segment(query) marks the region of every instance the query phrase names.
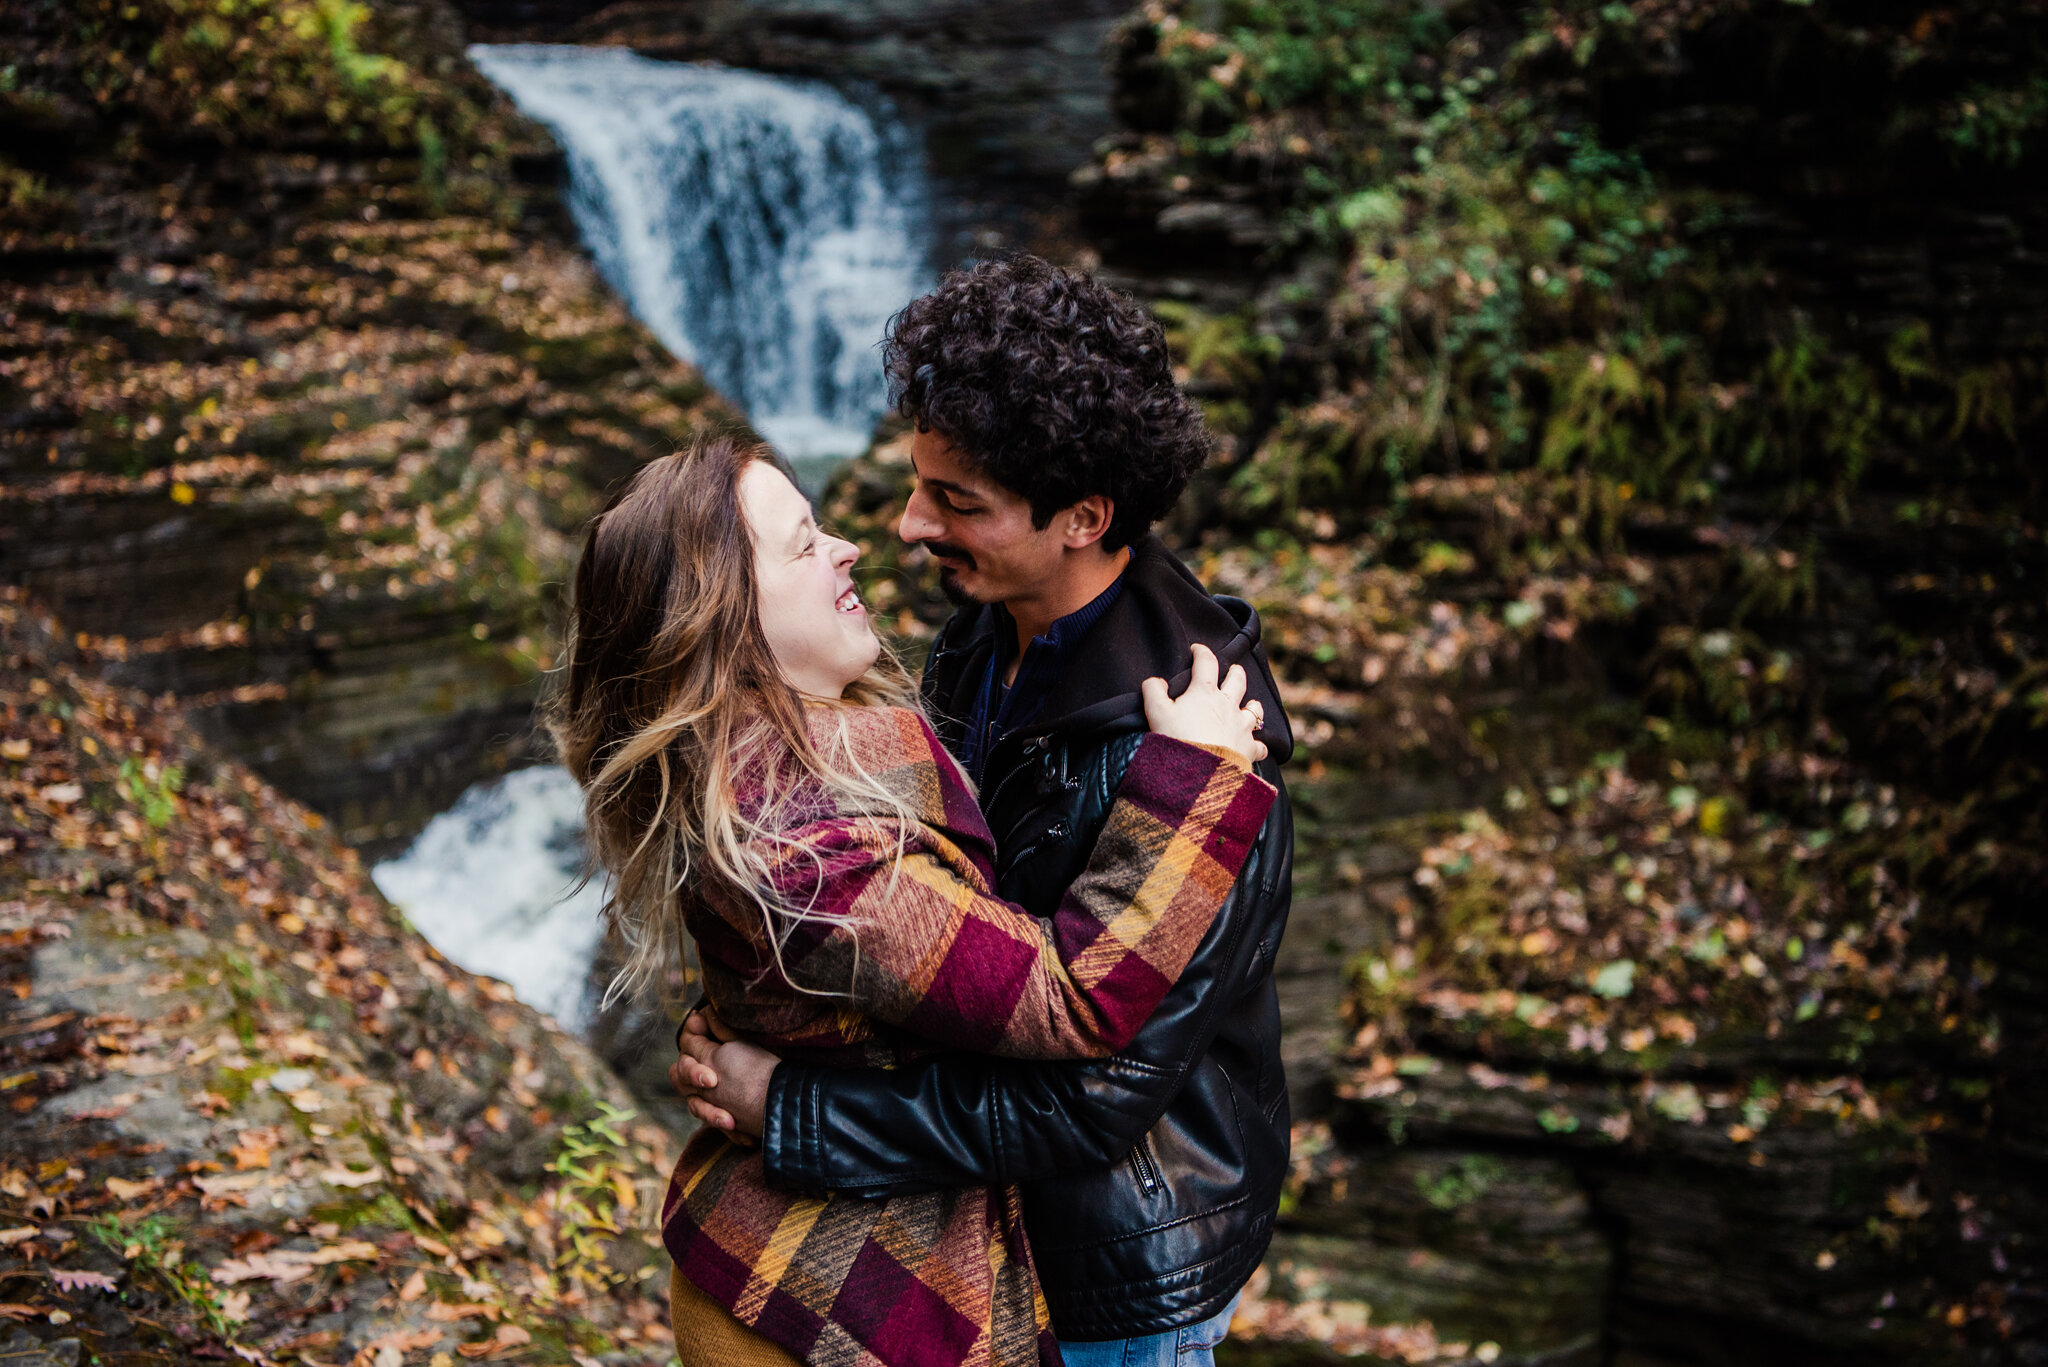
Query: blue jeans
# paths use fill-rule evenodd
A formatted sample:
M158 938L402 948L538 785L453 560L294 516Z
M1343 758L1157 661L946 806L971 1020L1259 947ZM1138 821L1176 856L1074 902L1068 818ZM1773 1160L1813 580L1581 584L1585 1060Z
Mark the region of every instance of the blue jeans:
M1122 1340L1078 1342L1061 1341L1060 1346L1066 1367L1214 1367L1214 1348L1226 1338L1237 1297L1214 1317L1159 1334Z

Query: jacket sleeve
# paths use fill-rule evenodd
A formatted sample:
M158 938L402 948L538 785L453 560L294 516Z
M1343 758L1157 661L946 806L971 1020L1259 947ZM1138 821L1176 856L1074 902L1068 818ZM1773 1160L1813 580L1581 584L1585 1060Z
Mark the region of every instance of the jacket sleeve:
M808 1192L842 1191L877 1196L969 1185L1022 1182L1114 1162L1150 1130L1208 1049L1227 1010L1268 975L1287 910L1293 834L1290 806L1283 788L1231 895L1180 978L1126 1047L1111 1058L1081 1062L1024 1062L951 1052L892 1072L783 1062L772 1075L762 1147L767 1179L776 1186Z
M828 819L794 833L775 881L791 904L826 912L795 921L775 958L782 976L805 992L842 995L852 1009L951 1047L1013 1057L1062 1059L1105 1056L1124 1046L1164 996L1200 943L1258 838L1276 791L1259 776L1204 748L1149 734L1123 776L1096 851L1047 922L994 895L937 829L848 819Z

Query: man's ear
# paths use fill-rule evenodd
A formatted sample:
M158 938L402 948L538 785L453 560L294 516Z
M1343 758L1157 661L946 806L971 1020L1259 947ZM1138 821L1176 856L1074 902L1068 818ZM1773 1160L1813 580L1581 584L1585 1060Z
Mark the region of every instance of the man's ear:
M1099 542L1106 533L1114 514L1114 500L1102 495L1091 495L1054 514L1053 527L1058 532L1065 547L1072 550L1084 549Z

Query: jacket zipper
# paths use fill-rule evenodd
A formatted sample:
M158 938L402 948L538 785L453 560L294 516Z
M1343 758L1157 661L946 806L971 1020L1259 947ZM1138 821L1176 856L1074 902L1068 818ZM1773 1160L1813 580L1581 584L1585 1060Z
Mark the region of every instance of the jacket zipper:
M1149 1196L1157 1193L1160 1187L1156 1166L1149 1150L1149 1136L1142 1136L1129 1155L1130 1165L1145 1194Z

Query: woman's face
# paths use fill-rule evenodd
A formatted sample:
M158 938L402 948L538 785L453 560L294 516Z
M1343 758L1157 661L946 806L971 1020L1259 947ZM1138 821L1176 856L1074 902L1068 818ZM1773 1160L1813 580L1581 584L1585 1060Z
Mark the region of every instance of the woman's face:
M808 500L780 471L766 461L754 460L741 474L738 489L741 507L754 541L759 619L784 679L803 694L836 699L873 664L881 650L849 575L858 553L853 543L824 534L816 526Z

